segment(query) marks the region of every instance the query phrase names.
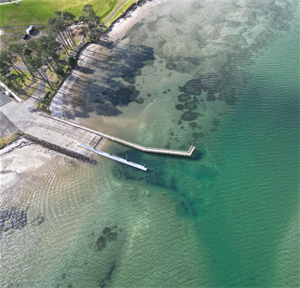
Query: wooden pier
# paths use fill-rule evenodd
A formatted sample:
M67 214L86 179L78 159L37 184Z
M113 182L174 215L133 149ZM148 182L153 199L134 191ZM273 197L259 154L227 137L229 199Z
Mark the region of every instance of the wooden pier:
M167 149L156 148L146 147L115 137L109 135L89 128L87 128L71 122L55 117L50 117L53 119L72 126L75 127L82 129L100 136L104 138L112 141L143 152L152 153L171 155L187 157L191 157L195 149L196 148L192 145L188 151L184 151Z
M112 155L108 153L98 150L95 149L91 147L81 143L77 143L78 146L86 149L90 151L98 154L105 157L119 162L130 166L144 171L147 171L147 169L146 167L135 163L119 157L117 156Z

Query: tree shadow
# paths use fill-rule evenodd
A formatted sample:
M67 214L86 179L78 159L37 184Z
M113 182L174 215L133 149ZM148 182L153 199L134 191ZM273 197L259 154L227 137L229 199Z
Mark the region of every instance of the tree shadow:
M120 107L128 105L133 102L137 102L140 92L135 84L135 77L141 74L141 69L147 65L152 65L155 58L154 53L152 48L144 45L132 46L134 45L127 46L126 49L119 45L117 45L112 49L113 53L108 56L97 52L92 51L94 57L88 56L85 62L89 64L88 67L77 66L76 70L82 74L77 79L64 99L64 103L73 107L73 111L63 111L68 118L72 119L76 117L84 118L88 118L91 112L101 116L117 116L122 113Z
M90 75L94 73L95 71L96 70L85 67L80 67L80 72L85 74L89 74Z

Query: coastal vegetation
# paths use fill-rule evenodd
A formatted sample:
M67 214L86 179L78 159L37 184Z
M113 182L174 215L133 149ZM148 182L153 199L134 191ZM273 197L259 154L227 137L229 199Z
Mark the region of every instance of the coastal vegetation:
M76 55L75 49L80 47L78 45L82 36L84 36L87 43L91 42L96 43L101 35L109 28L103 24L107 18L111 24L124 10L137 1L133 0L128 0L116 14L111 14L112 11L125 1L117 0L106 0L66 1L46 0L40 1L24 0L24 1L9 5L3 5L0 14L1 18L0 25L5 24L5 32L1 40L2 44L0 55L0 68L1 81L10 89L17 94L24 100L34 95L35 90L40 84L46 86L38 95L37 107L49 114L48 107L57 90L61 85L62 81L68 76L70 69L75 67L77 63L76 58L68 56ZM27 26L21 26L14 28L6 25L36 25L35 31L29 35L34 39L27 40L24 46L24 40L20 40L22 35L18 29L23 29ZM74 29L74 25L79 24ZM5 51L2 46L6 46ZM6 34L6 30L10 32ZM57 8L62 10L55 10Z
M37 106L46 112L54 95L56 90L67 76L70 69L75 67L77 63L76 59L72 57L68 57L70 52L74 52L74 47L76 47L75 35L69 27L78 22L75 15L69 12L55 11L54 16L47 19L47 23L45 27L46 34L27 41L25 45L21 43L13 43L9 45L7 49L0 52L1 80L7 87L19 95L23 95L23 100L28 96L32 96L26 90L27 86L31 87L37 80L46 83L46 95L38 102ZM85 35L89 42L97 42L100 36L105 30L105 26L90 4L88 4L83 7L81 15L79 17L81 34ZM67 55L61 60L61 54Z

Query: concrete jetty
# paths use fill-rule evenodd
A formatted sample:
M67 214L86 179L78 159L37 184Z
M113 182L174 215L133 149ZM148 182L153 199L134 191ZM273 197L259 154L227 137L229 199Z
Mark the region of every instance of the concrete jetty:
M127 160L114 155L112 155L108 153L101 151L95 149L91 147L81 143L77 143L78 146L86 149L90 151L105 157L119 162L135 168L145 171L147 171L147 169L146 167L133 162Z
M191 157L194 151L195 151L195 147L193 146L192 145L188 151L184 151L168 149L157 148L147 147L124 140L92 129L85 127L79 125L63 119L55 117L50 117L53 119L58 121L89 132L104 138L112 141L143 152L161 154L180 156L187 157Z

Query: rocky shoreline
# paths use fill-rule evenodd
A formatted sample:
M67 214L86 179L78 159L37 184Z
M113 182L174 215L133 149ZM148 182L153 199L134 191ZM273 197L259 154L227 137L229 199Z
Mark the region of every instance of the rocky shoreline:
M40 140L32 136L28 135L24 135L24 138L31 141L35 144L41 145L43 147L54 151L65 155L76 159L81 161L90 163L95 164L97 163L97 161L86 156L80 154L73 151L71 151L56 145L45 141L44 140Z
M2 237L2 232L7 232L12 229L21 229L26 226L27 222L27 217L26 212L27 214L27 209L25 210L20 210L16 207L12 207L12 208L8 210L4 210L0 211L0 240Z

